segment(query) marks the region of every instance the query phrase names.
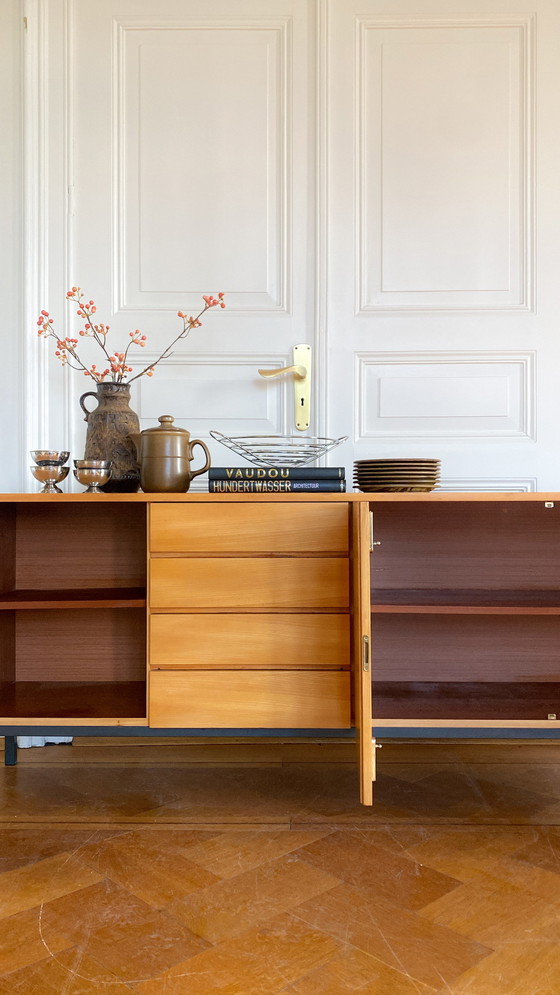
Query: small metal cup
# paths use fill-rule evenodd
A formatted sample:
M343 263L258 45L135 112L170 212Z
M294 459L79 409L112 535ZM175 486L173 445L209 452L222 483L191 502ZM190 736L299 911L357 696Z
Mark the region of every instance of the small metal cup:
M30 452L31 457L38 466L61 466L66 463L70 455L69 451L59 451L39 450Z
M78 467L73 471L76 478L80 484L88 485L84 493L101 494L100 487L107 483L111 476L112 471L110 465L102 467L86 466Z
M65 479L69 472L69 467L58 465L43 464L30 467L31 472L34 478L45 485L39 493L62 493L62 490L56 485Z

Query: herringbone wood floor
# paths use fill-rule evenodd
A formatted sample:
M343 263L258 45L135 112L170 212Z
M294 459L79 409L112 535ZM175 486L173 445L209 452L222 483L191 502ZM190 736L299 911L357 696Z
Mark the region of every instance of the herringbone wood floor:
M123 742L83 739L69 745L21 751L18 766L0 771L0 995L85 995L92 992L145 995L274 995L279 992L300 995L558 995L560 987L560 744L384 744L373 810L359 806L353 746L346 744Z

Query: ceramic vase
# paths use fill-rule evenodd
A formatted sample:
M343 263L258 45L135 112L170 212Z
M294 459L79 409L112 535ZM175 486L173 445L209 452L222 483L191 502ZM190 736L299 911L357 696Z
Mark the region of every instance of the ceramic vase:
M139 488L140 470L131 436L139 434L139 417L130 407L130 385L125 383L102 382L97 384L96 391L85 392L80 398L80 405L85 414L87 430L84 458L112 460L112 475L110 481L101 488L106 492L136 492ZM84 402L89 398L96 400L96 406L89 409Z

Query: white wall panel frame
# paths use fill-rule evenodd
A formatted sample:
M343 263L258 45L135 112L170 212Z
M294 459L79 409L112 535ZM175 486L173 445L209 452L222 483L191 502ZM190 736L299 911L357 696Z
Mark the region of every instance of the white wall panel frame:
M501 440L505 442L535 442L535 389L536 355L533 351L521 352L419 352L399 351L395 352L356 352L355 357L355 442L360 443L375 439L439 439L458 442L468 440L479 442ZM479 388L489 376L491 380L489 387L478 400ZM399 380L397 396L390 390L395 376ZM396 400L403 406L400 412L395 407ZM388 387L385 397L383 391L385 379ZM419 381L419 390L415 392L415 381Z
M355 203L356 259L355 310L357 314L388 310L448 310L452 311L503 310L534 310L534 304L534 100L534 44L535 18L531 15L421 17L411 14L400 17L356 16L356 151ZM490 40L503 35L502 43L509 46L509 118L510 146L502 164L509 172L509 200L507 224L505 219L500 237L508 241L509 261L507 278L502 286L485 285L481 273L481 285L456 289L431 288L427 285L407 286L406 278L400 287L385 286L388 247L384 242L384 179L381 157L384 153L383 118L383 72L381 63L374 78L368 46L373 36L419 38L424 34L428 45L445 32L460 40L478 36ZM377 130L377 147L372 148L372 128ZM485 260L488 266L492 259L491 251ZM381 41L379 57L383 58ZM447 261L442 257L442 270ZM378 103L372 111L372 101ZM499 245L498 233L493 232ZM485 58L491 64L491 55Z
M135 382L136 408L143 429L157 425L157 419L171 408L178 426L183 427L212 445L209 435L210 429L217 429L225 434L266 434L283 433L289 430L287 395L292 385L286 381L278 391L278 383L258 377L258 369L263 363L262 355L214 354L193 353L167 360L158 365L153 379L141 378ZM279 368L286 363L286 357L269 354L263 358L267 368ZM137 371L157 358L156 354L142 352L142 363L134 363L132 377ZM258 406L254 402L250 390L257 384L259 391ZM182 396L190 390L191 396Z
M178 42L206 39L206 43L231 36L238 45L243 34L252 46L259 43L266 48L267 79L263 88L268 100L266 133L267 137L266 186L266 239L259 253L266 261L266 277L260 289L243 290L238 280L218 288L227 290L229 309L246 313L289 312L291 308L291 276L293 264L291 257L292 180L290 166L294 154L291 143L292 61L292 17L281 18L264 15L257 18L174 19L114 18L113 37L113 70L115 79L113 117L113 261L114 311L171 310L184 305L187 289L191 306L208 288L205 283L197 288L176 286L171 290L143 289L141 255L147 247L140 219L142 199L139 184L141 180L141 161L134 162L131 150L140 140L141 97L132 92L135 76L139 90L141 84L139 59L147 47L160 39L173 38ZM240 256L244 238L252 232L241 224L234 230L222 232L223 245L237 244ZM200 228L195 234L196 241L203 244L204 230ZM215 83L227 87L227 73ZM236 182L231 183L232 201L236 199ZM196 135L193 135L193 160L196 160ZM232 140L230 153L235 156L236 146ZM165 248L158 244L155 257ZM193 236L186 231L185 239Z
M454 492L477 493L487 492L508 493L525 493L537 491L537 480L533 477L526 478L522 477L515 478L505 477L450 477L446 476L441 478L441 482L437 492Z

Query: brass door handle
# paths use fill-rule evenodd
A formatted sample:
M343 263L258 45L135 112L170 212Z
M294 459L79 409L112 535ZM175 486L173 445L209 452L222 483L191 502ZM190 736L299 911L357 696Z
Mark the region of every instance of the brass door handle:
M266 377L274 377L279 375L293 372L297 379L305 379L307 376L307 370L305 367L292 365L284 368L267 370L259 369L258 371L261 376Z
M260 375L266 378L271 378L286 374L294 374L294 397L295 425L298 430L302 431L308 428L310 423L311 364L311 346L307 344L298 344L293 347L293 365L281 368L268 370L258 369Z

